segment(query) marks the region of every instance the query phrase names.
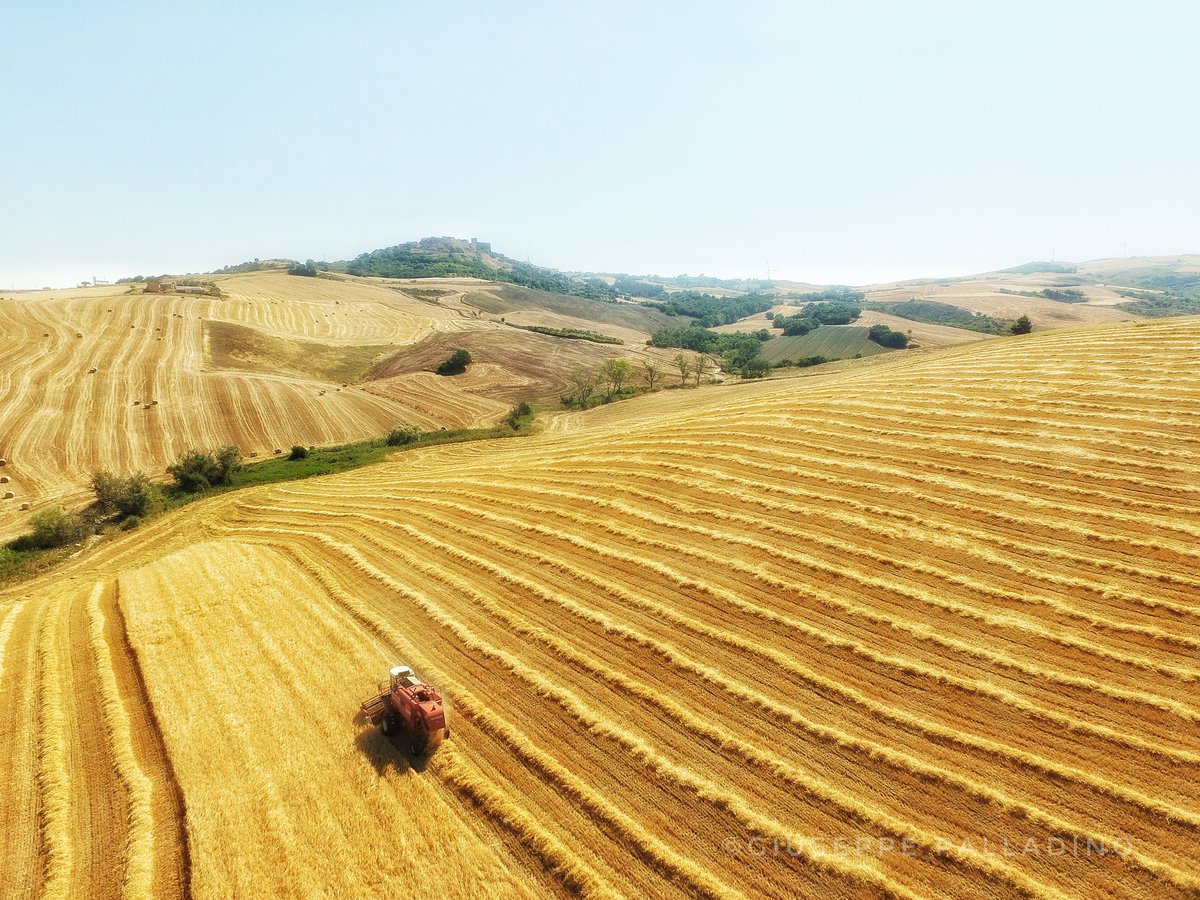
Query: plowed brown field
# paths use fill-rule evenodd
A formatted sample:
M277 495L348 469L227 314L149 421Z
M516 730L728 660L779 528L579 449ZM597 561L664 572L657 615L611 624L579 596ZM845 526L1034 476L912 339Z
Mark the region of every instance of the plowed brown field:
M444 896L1045 897L1194 898L1200 891L1200 366L1200 321L1182 320L1006 338L831 375L659 395L573 417L569 429L524 440L430 448L330 478L230 493L161 518L38 579L0 592L0 782L4 799L0 896L57 896ZM453 737L428 762L411 759L354 714L393 663L406 662L442 689L452 707Z

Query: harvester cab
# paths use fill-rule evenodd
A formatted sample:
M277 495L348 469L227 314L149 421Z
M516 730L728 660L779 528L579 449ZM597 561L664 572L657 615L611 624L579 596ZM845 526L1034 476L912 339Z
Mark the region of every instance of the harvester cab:
M398 686L409 687L419 683L412 669L407 666L396 666L390 670L390 689L394 691Z

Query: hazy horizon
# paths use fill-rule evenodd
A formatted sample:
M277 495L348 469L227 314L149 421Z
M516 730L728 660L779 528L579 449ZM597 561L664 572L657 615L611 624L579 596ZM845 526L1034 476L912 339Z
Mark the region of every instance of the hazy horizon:
M77 2L0 12L8 43L8 76L0 86L7 137L0 174L0 290L72 285L84 279L207 270L257 257L338 259L427 235L476 236L508 256L563 270L752 277L853 284L974 274L1034 261L1200 253L1200 159L1188 88L1200 82L1200 14L1184 3L1037 5L912 4L678 3L562 7L548 3L412 8L220 2L181 11L135 2L114 10Z
M889 278L855 281L785 277L772 266L772 277L775 282L796 282L824 285L864 286L930 279L962 278L994 272L1032 262L1052 261L1047 259L1030 259L1015 261L988 269L954 272L928 272ZM722 279L757 278L764 277L766 273L685 272L650 271L646 272L629 272L624 270L591 268L573 269L551 265L531 258L530 263L547 268L570 272L667 278L679 275L700 276ZM227 262L205 268L190 267L162 268L152 267L109 277L94 275L98 283L114 283L119 279L141 275L149 277L158 275L181 276L209 274L235 262ZM0 291L25 292L76 287L83 282L91 282L93 275L62 282L33 285L0 285ZM1126 256L1129 260L1200 256L1200 252L1181 251L1180 253L1151 253ZM253 260L291 259L301 261L315 257L277 255L267 256L252 255L236 262L249 262ZM1078 264L1122 257L1095 257L1088 259L1064 259L1060 256L1054 260L1062 264ZM493 253L513 258L517 258L492 242ZM465 239L463 235L428 235L424 237L449 237ZM379 249L395 244L382 244L369 250ZM422 238L413 238L395 243L408 243ZM346 261L339 258L325 261L332 262ZM487 241L487 237L477 237L481 241Z

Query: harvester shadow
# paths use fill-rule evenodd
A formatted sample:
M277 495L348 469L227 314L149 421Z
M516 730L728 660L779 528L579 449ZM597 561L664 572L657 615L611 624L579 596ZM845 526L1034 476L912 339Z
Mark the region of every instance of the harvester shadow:
M429 762L429 757L424 755L415 756L404 747L403 738L399 738L399 743L391 737L383 734L377 727L366 727L358 732L355 740L359 749L370 761L380 776L392 771L402 775L410 771L419 774L424 772Z

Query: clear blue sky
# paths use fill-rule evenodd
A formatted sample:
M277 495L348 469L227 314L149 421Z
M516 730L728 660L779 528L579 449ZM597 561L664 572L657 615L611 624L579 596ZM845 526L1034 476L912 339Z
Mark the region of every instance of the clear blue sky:
M761 276L769 262L778 278L855 283L928 274L965 274L1042 258L1081 259L1107 255L1200 252L1200 9L1192 2L924 3L708 2L325 2L90 3L21 0L0 4L0 289L145 273L199 271L255 257L339 258L427 235L478 236L509 255L564 269Z

